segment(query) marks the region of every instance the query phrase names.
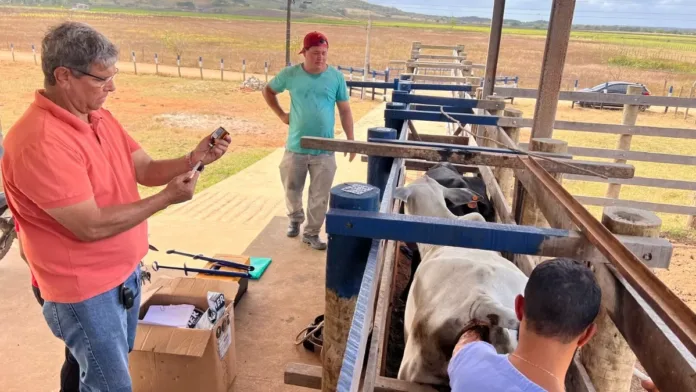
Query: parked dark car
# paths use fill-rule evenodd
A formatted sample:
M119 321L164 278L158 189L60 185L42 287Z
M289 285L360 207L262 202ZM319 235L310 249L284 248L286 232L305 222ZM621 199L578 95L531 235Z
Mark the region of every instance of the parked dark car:
M650 95L651 93L645 86L639 83L635 83L619 81L609 82L600 84L591 88L586 88L577 91L582 92L595 92L613 94L626 94L628 86L636 84L643 86L643 91L642 95ZM624 104L591 102L583 101L576 101L575 103L582 107L601 107L599 108L607 107L622 108ZM645 111L650 105L641 105L639 108L640 111Z

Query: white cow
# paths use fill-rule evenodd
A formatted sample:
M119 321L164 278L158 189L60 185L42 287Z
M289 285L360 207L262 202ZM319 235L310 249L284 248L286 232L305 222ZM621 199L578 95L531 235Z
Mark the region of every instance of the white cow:
M398 375L399 379L423 384L448 385L447 367L453 349L465 326L473 319L490 323L489 340L499 353L509 353L516 347L519 324L514 311L514 300L518 294L523 294L527 278L517 267L498 253L493 251L423 244L419 243L418 248L421 255L421 263L416 271L407 299L404 320L405 349ZM447 209L444 198L446 193L459 192L468 194L466 189L447 189L426 175L415 181L409 186L397 188L394 193L394 197L404 201L406 214L486 222L479 213L471 213L459 218Z

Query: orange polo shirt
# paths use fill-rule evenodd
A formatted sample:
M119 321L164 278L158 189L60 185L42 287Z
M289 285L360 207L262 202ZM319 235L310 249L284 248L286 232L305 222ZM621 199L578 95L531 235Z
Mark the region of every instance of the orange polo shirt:
M2 160L3 183L9 206L21 229L19 235L32 272L37 281L44 299L52 302L71 303L80 302L117 287L132 273L147 252L148 246L146 222L110 238L92 242L83 242L49 215L44 210L73 205L94 198L99 207L127 204L140 200L132 155L140 147L126 132L110 112L102 108L89 114L89 125L43 96L40 90L35 93L35 100L11 129L4 140L5 154Z

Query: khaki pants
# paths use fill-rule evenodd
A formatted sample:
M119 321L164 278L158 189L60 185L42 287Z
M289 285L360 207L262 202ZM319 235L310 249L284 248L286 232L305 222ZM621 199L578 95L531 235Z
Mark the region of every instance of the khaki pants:
M308 171L310 180L307 210L307 224L304 230L304 234L310 236L318 235L326 215L330 192L337 166L334 153L315 155L294 153L286 150L279 167L283 186L285 191L285 199L288 216L292 222L304 223L305 215L302 203L303 192Z

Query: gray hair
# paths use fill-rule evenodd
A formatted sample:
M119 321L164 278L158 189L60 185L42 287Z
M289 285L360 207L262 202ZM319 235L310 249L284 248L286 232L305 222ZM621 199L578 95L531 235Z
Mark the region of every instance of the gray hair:
M118 48L102 34L87 24L69 21L60 24L51 28L42 40L42 67L45 79L44 83L51 86L55 85L56 81L54 74L55 69L61 66L84 73L89 72L92 64L100 64L108 68L118 61Z

